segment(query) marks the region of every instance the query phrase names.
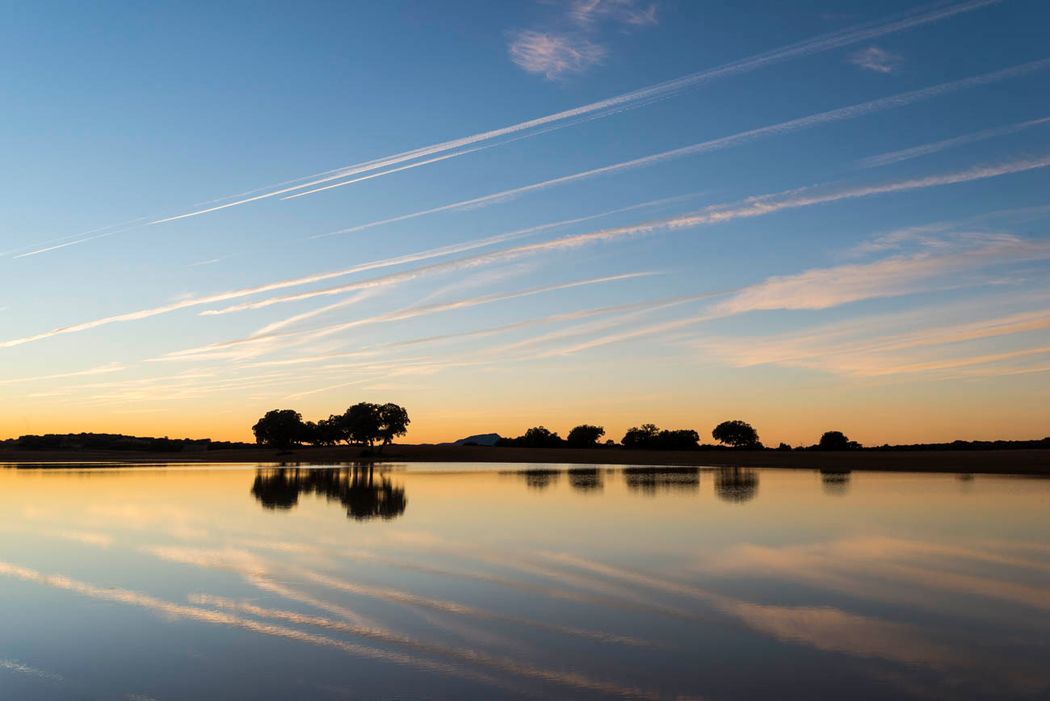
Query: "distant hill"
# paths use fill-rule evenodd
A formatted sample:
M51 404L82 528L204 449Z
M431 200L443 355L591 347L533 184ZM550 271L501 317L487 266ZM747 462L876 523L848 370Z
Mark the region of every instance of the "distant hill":
M498 445L503 438L497 433L490 433L486 434L479 434L466 437L445 445L462 446L479 446L492 447Z

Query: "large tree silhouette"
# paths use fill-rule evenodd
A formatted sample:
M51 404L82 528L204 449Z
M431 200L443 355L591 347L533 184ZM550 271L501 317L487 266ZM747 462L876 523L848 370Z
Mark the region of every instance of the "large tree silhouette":
M712 432L712 437L723 444L738 448L753 448L760 447L758 432L749 423L739 420L730 420L720 423Z
M257 443L280 449L286 449L299 444L304 438L306 427L299 412L289 409L268 411L252 428Z

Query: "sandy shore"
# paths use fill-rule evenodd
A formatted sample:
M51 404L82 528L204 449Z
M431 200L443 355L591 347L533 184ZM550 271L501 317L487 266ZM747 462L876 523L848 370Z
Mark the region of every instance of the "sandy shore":
M309 463L316 464L348 462L364 459L380 461L603 464L619 465L730 466L929 472L1050 475L1050 450L956 451L861 451L837 452L702 450L696 451L638 451L615 448L581 449L545 449L468 447L424 445L394 445L372 458L361 458L362 449L355 447L303 448L284 452L263 448L233 449L196 452L148 453L113 451L0 451L0 463L273 463Z

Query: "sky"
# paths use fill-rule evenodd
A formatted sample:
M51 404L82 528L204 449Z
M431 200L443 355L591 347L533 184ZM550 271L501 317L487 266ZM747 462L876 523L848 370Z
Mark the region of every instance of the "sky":
M30 433L95 431L251 440L250 426L268 409L293 408L314 420L361 401L396 402L410 410L412 442L437 442L490 431L512 436L540 423L563 434L579 422L603 425L613 440L638 423L698 430L709 443L711 427L726 418L751 421L765 443L812 444L828 429L868 444L1047 436L1050 429L1050 5L1040 0L954 0L946 2L593 0L404 2L22 3L0 7L0 150L0 438Z

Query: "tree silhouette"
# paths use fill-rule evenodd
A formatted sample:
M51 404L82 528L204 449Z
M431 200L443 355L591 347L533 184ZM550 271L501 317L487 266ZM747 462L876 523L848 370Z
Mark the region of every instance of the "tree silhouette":
M817 447L821 450L848 450L857 449L861 447L859 443L850 440L845 434L840 431L829 431L824 433L821 437Z
M398 405L391 403L380 405L366 402L362 402L349 407L341 417L333 417L329 420L335 423L335 432L349 442L366 444L372 449L378 440L382 447L390 444L395 437L405 435L410 420L406 409Z
M596 446L599 439L605 435L605 429L599 426L583 424L575 427L569 432L566 439L569 446L579 448Z
M712 432L712 437L723 444L738 448L756 448L761 446L757 431L749 424L740 420L731 420L720 423Z
M406 435L410 420L406 409L396 404L387 403L378 407L378 426L377 437L382 441L381 446L389 445L395 437Z
M635 449L652 447L659 433L659 428L655 425L650 423L637 427L632 427L627 430L621 442L624 448Z
M625 448L634 449L665 450L689 450L697 448L701 436L693 429L661 430L654 424L644 424L640 427L633 427L628 430L621 442Z
M700 437L697 431L690 429L678 429L676 430L662 430L656 437L655 443L652 447L662 450L689 450L698 448Z
M516 438L500 440L500 445L516 447L539 448L555 448L564 446L564 440L555 432L553 432L543 426L536 426L528 429L523 435Z
M273 410L266 413L252 428L257 443L280 449L286 449L299 444L303 440L306 427L299 412L289 409L283 410Z
M371 449L379 436L380 424L379 406L372 403L362 402L350 406L342 417L343 425L349 440L361 444L367 444Z

